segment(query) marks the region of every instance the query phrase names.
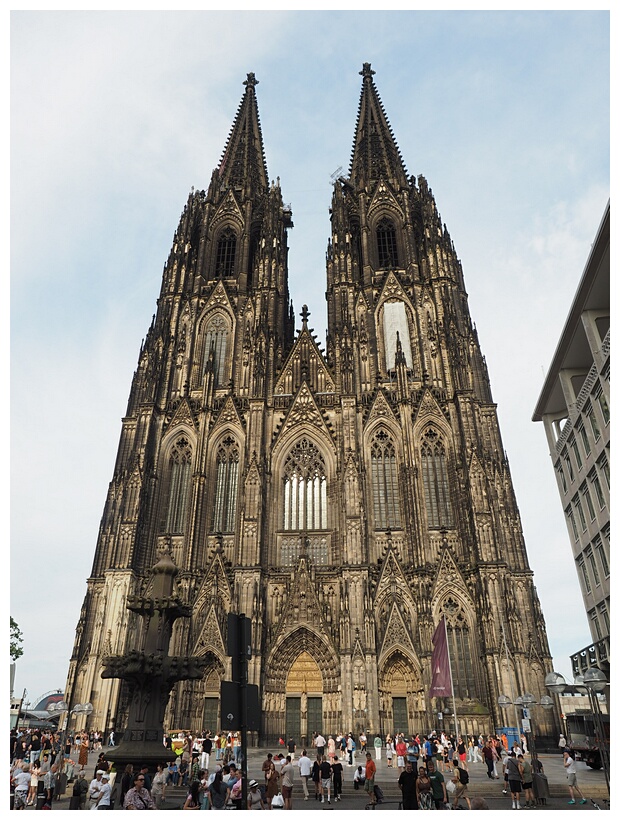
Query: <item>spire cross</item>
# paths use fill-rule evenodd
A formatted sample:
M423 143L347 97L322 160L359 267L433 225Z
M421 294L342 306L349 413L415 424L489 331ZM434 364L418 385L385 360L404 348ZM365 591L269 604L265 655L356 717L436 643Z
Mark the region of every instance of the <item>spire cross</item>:
M363 69L358 73L363 76L364 80L368 79L372 79L372 77L376 72L371 69L371 64L368 62L363 64Z
M247 79L242 83L249 88L255 88L259 81L255 77L255 73L251 72L247 74Z

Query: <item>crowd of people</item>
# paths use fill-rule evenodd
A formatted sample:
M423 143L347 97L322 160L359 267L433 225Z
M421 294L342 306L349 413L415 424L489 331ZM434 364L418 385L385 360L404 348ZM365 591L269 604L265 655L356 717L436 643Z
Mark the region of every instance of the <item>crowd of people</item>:
M469 770L473 764L486 765L486 775L493 780L503 780L503 795L510 795L513 809L534 807L533 774L543 772L539 758L530 758L524 735L510 747L506 735L453 736L438 732L407 737L403 732L369 741L363 731L356 737L351 733L326 736L316 731L298 756L295 738L278 738L279 753L268 753L262 765L262 782L251 778L246 787L248 810L281 808L291 810L295 780L300 779L304 798L330 804L341 801L346 769L352 769L352 789L366 791L369 806L383 801L383 791L376 781L377 763L385 752L387 769L394 769L403 809L457 809L463 800L469 808L486 808L483 798L468 796ZM99 732L77 733L64 741L59 733L11 733L11 771L15 810L34 805L41 793L50 809L55 795L57 774L68 762L76 766L70 808L104 810L113 808L115 798L124 809L165 809L167 789L181 786L187 790L183 809L205 809L242 808L243 798L241 739L237 733L203 732L201 737L194 737L188 732L165 736L162 760L153 775L146 765L135 771L130 763L120 775L113 772L104 751L100 751L90 779L86 770L89 752L102 750L102 736ZM586 801L577 784L574 756L562 737L559 745L564 757L571 803ZM118 782L113 796L112 783L116 777ZM107 746L115 745L112 734Z

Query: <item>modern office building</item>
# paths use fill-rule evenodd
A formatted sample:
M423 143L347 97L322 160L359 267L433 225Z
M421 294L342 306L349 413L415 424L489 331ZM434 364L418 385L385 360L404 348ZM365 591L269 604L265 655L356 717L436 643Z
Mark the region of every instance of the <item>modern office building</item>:
M574 675L581 675L590 666L598 666L609 678L610 643L610 208L608 203L593 244L533 416L533 421L543 421L577 570L590 626L592 641L587 647L577 648L571 658Z

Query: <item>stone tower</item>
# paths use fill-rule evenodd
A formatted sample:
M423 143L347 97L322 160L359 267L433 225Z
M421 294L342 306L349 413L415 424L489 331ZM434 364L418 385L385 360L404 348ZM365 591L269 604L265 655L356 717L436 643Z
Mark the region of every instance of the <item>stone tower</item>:
M191 191L164 269L157 311L139 354L70 666L67 688L71 703L90 701L96 707L90 725L123 730L128 696L118 680L101 679L105 658L140 646L135 614L126 608L127 597L145 594L151 566L168 550L179 570L176 589L193 614L174 623L170 653L207 658L204 677L175 685L166 714L167 728L219 729L219 683L231 674L226 649L227 612L243 612L252 619L253 656L248 679L259 686L263 709L261 741L287 733L303 743L314 731L421 732L438 725L439 710L448 729L453 702L430 699L432 635L445 614L461 732L487 732L507 722L496 703L500 692L545 694L544 679L552 664L486 368L469 311L461 266L426 179L408 176L373 79L374 72L365 64L349 174L334 182L327 259L328 334L324 351L310 328L305 305L297 332L288 288L287 233L293 221L277 183L269 183L256 98L257 79L250 73L222 158L206 191ZM552 718L541 714L537 723L542 734L553 732Z

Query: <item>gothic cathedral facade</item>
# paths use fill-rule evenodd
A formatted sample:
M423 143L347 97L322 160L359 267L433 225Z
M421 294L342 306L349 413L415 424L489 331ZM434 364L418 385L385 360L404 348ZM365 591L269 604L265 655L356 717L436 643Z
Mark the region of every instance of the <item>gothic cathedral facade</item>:
M122 730L128 704L121 681L100 678L103 658L141 646L136 616L126 608L127 598L144 590L159 554L169 550L179 570L176 586L194 614L175 625L171 647L175 655L207 655L208 665L202 680L178 683L165 713L167 728L219 729L219 684L231 674L226 649L227 613L245 613L253 622L249 679L261 692L263 743L287 733L303 743L315 731L381 733L449 728L455 704L461 732L488 732L507 723L496 702L500 693L529 692L539 699L552 662L484 360L470 315L461 265L425 178L408 177L369 66L365 64L349 174L334 182L327 259L327 338L324 350L309 327L306 307L297 330L288 288L287 233L293 221L278 184L268 181L254 75L250 73L223 155L206 192L191 190L166 264L156 314L140 350L69 669L67 692L69 703L92 702L91 726ZM430 699L432 635L443 614L446 620L455 700ZM551 733L553 717L541 715L540 731Z

